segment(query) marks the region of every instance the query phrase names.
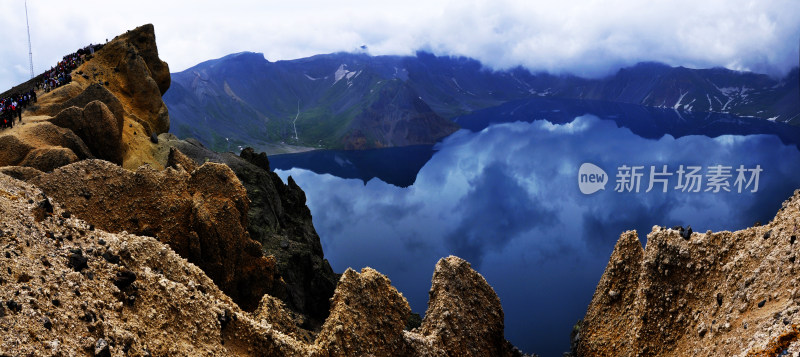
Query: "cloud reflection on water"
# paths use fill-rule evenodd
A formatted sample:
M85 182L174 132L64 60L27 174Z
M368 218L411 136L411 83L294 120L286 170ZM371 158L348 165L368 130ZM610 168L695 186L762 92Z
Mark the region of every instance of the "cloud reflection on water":
M495 124L475 133L462 129L436 146L436 154L422 167L413 185L402 189L374 178L365 184L358 179L343 179L300 169L276 171L285 180L290 174L305 191L327 258L338 272L350 267L370 266L386 274L407 298L416 312L425 312L433 266L439 258L452 254L465 258L487 278L501 298L506 315L506 337L525 350L548 356L567 350L570 326L583 316L617 238L625 230L638 229L641 240L653 225L691 224L697 231L745 228L757 220L767 222L798 184L798 148L784 145L776 136L766 135L707 137L695 134L676 139L667 134L657 140L642 138L610 121L587 115L563 125L542 121ZM761 184L758 193L687 193L673 190L645 193L647 178L642 182L641 193L614 193L616 168L622 164L650 166L667 164L673 172L679 165L762 165ZM584 161L599 165L611 176L605 190L589 196L581 194L577 186L577 169Z

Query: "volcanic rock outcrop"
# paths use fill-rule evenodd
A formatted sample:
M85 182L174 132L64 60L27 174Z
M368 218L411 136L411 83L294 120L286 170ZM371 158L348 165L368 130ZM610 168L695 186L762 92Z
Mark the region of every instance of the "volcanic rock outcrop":
M249 238L246 228L249 202L244 188L230 169L224 165L209 162L189 173L172 169L157 171L145 166L133 172L106 161L96 160L84 160L28 180L73 213L99 228L113 232L126 231L130 233L155 237L167 244L179 254L203 269L219 287L246 310L254 310L265 293L278 294L281 290L273 258L263 256L261 245Z
M469 264L456 257L444 258L437 264L428 312L421 329L413 331L402 331L410 310L406 301L385 276L367 267L360 274L349 269L343 276L334 296L330 316L313 342L294 325L294 318L277 299L265 294L253 314L243 311L201 270L178 255L168 246L151 237L134 235L126 232L109 233L86 222L32 185L0 173L0 209L4 214L0 229L0 324L5 336L0 343L0 355L48 354L57 355L145 355L338 356L370 355L381 356L458 356L513 355L506 340L496 341L502 334L502 314L497 297L482 277L469 268ZM61 170L76 169L77 163ZM467 321L470 326L455 326Z
M0 136L0 165L7 165L2 171L27 180L80 160L99 158L132 170L137 174L104 163L85 164L83 174L75 177L63 172L39 177L37 183L49 192L56 193L63 202L75 207L74 211L97 226L113 232L123 231L156 237L169 244L183 256L203 267L219 286L248 310L253 310L265 291L284 300L290 308L301 313L305 327L319 328L327 315L338 277L323 256L319 238L314 229L302 190L291 182L287 186L270 170L265 156L252 155L254 165L233 154L222 155L181 140L159 140L156 135L169 129L169 119L161 96L170 86L168 66L158 58L153 26L145 25L116 38L97 51L72 73L74 81L40 96L39 102L23 115L24 122ZM190 185L195 170L211 158L232 168L246 189L246 197L236 176L228 175L207 188ZM207 196L224 197L230 185L237 185L231 200L211 214L201 208L218 203L214 200L196 204ZM180 153L172 147L179 147L194 157L195 165L186 157L177 173L137 169L144 163L158 171L166 166L180 167L174 162ZM218 229L216 224L199 224L233 218L232 226ZM204 168L198 175L214 178L209 168ZM227 206L236 207L233 217L220 217L228 213ZM81 190L69 185L80 181ZM238 258L241 248L248 253ZM124 191L120 187L136 189Z
M282 297L288 306L310 318L307 322L308 327L320 326L328 314L331 299L339 277L333 271L324 256L319 237L314 229L311 213L306 205L305 194L290 177L286 185L269 167L269 162L265 154L256 154L250 149L242 150L241 157L230 153L214 153L195 140L180 140L169 134L161 134L158 143L171 148L165 166L183 167L189 170L206 161L223 163L231 168L246 189L251 204L248 212L247 229L251 238L262 243L266 255L276 258L278 272L286 283L287 295Z
M91 152L96 153L97 158L109 161L121 165L123 154L122 137L123 117L114 115L102 101L96 100L81 108L72 106L59 112L56 116L48 121L56 126L68 129L77 135L86 145Z
M686 240L678 230L654 227L643 250L636 233L632 231L623 233L616 245L581 326L576 350L578 356L732 356L758 355L775 356L785 351L798 351L800 347L796 326L800 321L800 290L797 279L800 242L796 241L800 210L800 191L796 191L793 197L786 201L774 219L766 225L753 227L735 232L692 233Z
M364 267L360 274L350 269L343 274L333 299L330 316L326 321L315 344L317 355L332 356L502 356L522 355L504 337L503 313L498 297L482 276L470 268L469 263L457 257L452 256L440 259L435 268L427 311L421 327L410 331L402 331L411 309L405 299L391 284L389 279L372 269Z
M166 133L170 122L161 96L170 84L168 68L158 57L152 25L143 26L114 39L73 72L74 81L39 97L39 102L23 115L23 123L0 135L0 327L5 337L0 343L0 355L29 355L164 356L168 355L341 356L364 355L449 356L518 355L503 338L503 314L498 298L486 281L460 258L448 257L437 263L428 314L419 329L404 331L410 312L407 302L385 276L369 268L336 275L325 258L302 190L290 177L285 185L270 169L266 156L246 149L241 156L214 153L193 140L180 140Z
M256 321L257 316L242 311L201 269L182 258L166 245L150 237L133 235L128 233L110 234L83 221L31 185L0 173L0 209L3 213L0 229L0 325L4 335L0 343L0 355L49 355L60 356L97 355L105 349L108 356L228 355L303 355L304 345L285 335L293 327ZM278 304L266 304L273 322L290 319Z
M39 101L25 114L24 123L1 137L0 142L9 136L15 136L21 144L15 146L17 156L24 156L33 149L60 148L73 151L74 155L49 153L49 157L58 157L60 161L51 159L52 164L58 163L62 166L87 157L83 153L75 152L72 147L65 146L58 140L38 138L38 142L30 142L36 136L28 133L31 123L46 121L73 132L88 148L93 156L133 169L145 163L157 168L161 164L154 159L155 145L148 140L151 133L159 134L169 130L168 110L161 97L170 86L170 76L167 64L159 59L153 25L145 25L117 37L91 56L72 73L73 81L44 95L40 95ZM0 157L0 166L13 165L28 166L50 171L53 167L35 164L39 161L23 161L17 157Z
M434 336L451 355L466 356L502 356L511 353L512 346L504 340L504 315L499 299L491 287L480 274L473 270L468 262L454 256L440 260L435 269L428 308L421 327L421 333L426 336Z
M16 165L36 168L43 171L47 171L82 159L94 157L81 139L70 130L56 126L48 122L38 122L24 126L24 130L19 130L15 133L0 136L0 162L3 166Z
M408 355L403 333L406 320L411 311L407 302L403 297L391 284L388 278L370 268L363 268L360 274L349 268L342 276L332 302L331 314L323 326L316 343L319 355L330 356L354 356L377 355L385 356Z

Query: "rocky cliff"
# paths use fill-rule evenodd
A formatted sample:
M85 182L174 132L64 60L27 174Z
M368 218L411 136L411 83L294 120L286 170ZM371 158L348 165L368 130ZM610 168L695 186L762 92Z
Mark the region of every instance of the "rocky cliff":
M200 266L222 290L248 311L255 309L263 294L269 292L279 296L284 284L277 274L275 259L264 255L260 244L249 237L247 227L250 202L245 189L228 166L213 164L204 165L191 172L163 169L167 160L158 155L168 149L151 138L169 129L169 117L161 96L170 84L168 66L158 58L153 26L146 25L115 38L73 71L73 82L41 95L37 105L23 115L23 123L3 132L0 142L6 143L0 163L6 172L31 182L94 226L113 232L125 232L156 237L190 261ZM138 168L134 173L125 168Z
M170 77L168 65L159 59L152 25L145 25L117 37L72 72L72 82L41 97L24 121L31 124L51 123L58 127L71 131L90 149L93 156L133 169L145 163L159 169L161 165L153 158L155 147L149 140L151 134L169 131L169 118L167 108L160 97L170 87ZM37 142L32 137L42 139L41 135L27 134L35 125L22 125L0 137L0 142L9 142L9 149L18 155L35 150L52 152L48 155L59 159L58 163L69 163L85 158L81 154L51 139ZM16 165L34 167L48 171L54 167L36 160L19 160L0 158L0 165ZM65 150L50 149L59 147L73 151L74 155ZM20 139L15 142L12 137Z
M255 309L264 292L279 297L309 320L304 325L317 329L328 314L329 302L338 279L324 258L302 191L296 186L286 185L264 164L256 166L234 155L221 155L184 141L156 139L169 129L169 118L161 96L170 84L168 66L158 58L153 26L146 25L115 38L73 71L74 82L41 95L38 103L23 115L23 124L3 132L0 138L0 165L6 165L4 172L33 183L93 225L111 232L125 232L155 237L168 244L182 256L201 267L221 289L248 311ZM180 148L193 156L197 164L178 166L175 161L181 152L171 152L171 147ZM202 165L211 158L226 165ZM73 162L77 165L58 169Z
M182 141L168 134L169 118L161 97L170 82L167 65L158 58L153 27L148 24L115 38L73 72L74 81L40 97L38 104L23 114L23 123L3 132L0 138L0 296L0 327L6 337L0 343L0 355L49 355L142 356L191 355L382 356L511 355L517 353L503 337L503 312L495 292L467 262L455 257L443 258L436 266L427 316L417 330L404 331L410 312L407 301L383 275L369 268L335 275L324 256L302 191L290 177L286 185L270 169L266 156L247 149L240 155L214 153L193 140Z
M191 171L168 169L158 172L144 165L134 172L102 160L84 160L29 179L34 184L74 214L101 229L114 232L126 232L154 237L167 244L178 254L201 268L218 286L244 309L253 311L264 294L281 290L281 283L276 270L274 258L264 256L261 245L247 235L247 217L249 202L244 188L230 169L222 164L209 163Z
M250 148L243 150L240 157L230 153L218 153L211 151L195 140L179 140L170 134L163 134L158 137L160 145L170 148L166 163L169 167L181 168L190 171L206 162L222 163L231 168L246 190L250 203L250 208L247 212L247 230L251 238L261 243L265 254L275 259L278 271L285 285L280 287L282 291L272 290L271 295L281 297L289 306L305 315L309 320L302 323L308 327L320 326L328 315L329 303L339 276L333 272L323 253L319 237L314 229L311 213L305 203L305 194L290 177L286 184L270 169L267 157L264 153L257 154Z
M82 220L30 184L0 173L0 208L4 214L2 225L3 256L0 260L0 324L6 336L0 343L0 353L11 355L34 354L116 356L216 355L345 356L453 356L513 355L514 350L503 338L503 315L499 300L485 280L464 261L456 257L443 258L436 266L428 311L421 327L413 331L403 331L410 310L406 301L385 276L366 267L359 273L349 269L344 273L333 296L330 314L316 338L296 327L294 314L271 295L264 295L253 312L244 311L203 271L154 238L126 233L108 233ZM82 162L63 168L76 170Z
M800 289L796 278L798 273L798 222L800 218L800 190L785 202L773 220L765 225L734 232L711 232L699 233L656 226L647 236L647 244L643 249L635 231L625 232L619 238L576 337L576 355L584 356L774 356L800 352L797 327L800 322Z

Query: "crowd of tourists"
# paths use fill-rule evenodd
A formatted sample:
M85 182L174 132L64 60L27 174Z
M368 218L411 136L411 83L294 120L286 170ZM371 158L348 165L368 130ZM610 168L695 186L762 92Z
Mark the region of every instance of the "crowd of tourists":
M17 94L10 97L0 99L0 128L12 128L15 120L21 121L22 110L27 107L30 103L34 103L37 99L35 91L33 90L22 94Z
M103 43L96 45L90 45L80 49L74 53L64 56L61 62L44 73L41 81L37 84L37 88L46 92L71 82L72 78L70 72L82 64L86 55L93 55L95 51L96 51L103 47Z
M64 56L60 62L55 66L43 73L40 81L36 82L33 89L27 92L15 94L5 98L0 98L0 128L4 129L13 127L15 121L20 123L22 119L22 111L37 100L36 90L40 90L48 92L60 86L70 83L72 79L71 72L79 66L86 60L88 55L92 55L104 46L102 43L95 45L90 45L80 49L74 53Z

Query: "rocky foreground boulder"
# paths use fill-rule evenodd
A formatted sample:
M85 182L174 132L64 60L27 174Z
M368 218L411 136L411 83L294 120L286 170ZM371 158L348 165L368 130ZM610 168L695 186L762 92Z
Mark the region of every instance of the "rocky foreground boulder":
M0 209L4 214L0 229L0 324L5 336L0 343L0 355L50 355L165 356L169 355L266 356L465 356L510 355L510 345L496 336L502 336L502 313L496 296L483 278L457 257L444 258L437 264L428 312L421 329L404 332L403 327L410 311L406 301L384 275L365 267L360 274L348 269L334 293L331 313L315 341L297 330L292 315L280 301L265 294L253 313L244 311L200 269L183 258L167 245L151 237L126 233L109 233L78 218L75 214L31 184L0 174ZM462 322L469 322L471 326L456 326Z
M247 216L249 201L245 190L231 170L225 165L209 163L189 172L170 169L157 171L145 166L134 172L103 160L85 160L27 179L72 213L101 229L112 232L122 232L155 237L168 245L180 255L198 266L227 294L245 310L254 310L264 294L279 295L283 288L275 267L275 259L263 255L261 244L251 239L247 232Z
M257 322L254 316L243 311L200 269L175 253L170 247L151 237L108 233L80 219L33 186L0 173L0 210L4 213L0 228L0 325L4 335L0 343L0 355L52 355L56 356L103 355L109 356L228 355L303 355L306 347L281 333L282 326ZM285 311L275 309L270 315L281 316Z
M797 240L800 217L800 191L796 191L793 197L785 202L773 220L767 224L737 231L695 233L655 226L647 237L647 245L643 249L635 231L623 233L617 243L595 293L579 332L575 351L577 356L772 356L800 352L797 327L800 323L800 288L798 284L800 244Z
M428 308L420 330L423 335L435 337L451 355L468 356L501 356L510 354L513 347L504 340L504 315L499 299L491 287L480 274L473 270L468 262L456 257L450 257L439 261L434 272L433 281Z

